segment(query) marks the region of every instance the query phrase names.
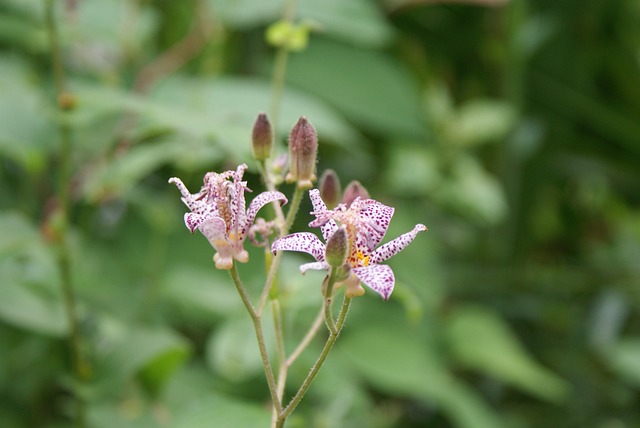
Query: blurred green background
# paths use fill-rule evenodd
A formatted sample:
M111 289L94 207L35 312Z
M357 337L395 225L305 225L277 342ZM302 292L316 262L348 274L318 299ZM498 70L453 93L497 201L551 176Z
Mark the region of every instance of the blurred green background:
M250 149L251 125L260 111L272 112L274 63L278 50L265 40L267 27L283 18L285 7L294 7L295 22L312 31L307 45L289 55L277 129L280 152L289 128L304 114L316 127L320 140L318 169L335 168L343 184L360 179L374 198L397 208L387 240L423 222L431 229L389 262L396 274L396 291L387 303L370 292L355 301L342 338L287 427L441 427L476 428L575 427L618 428L640 427L640 3L636 0L455 0L184 0L54 0L66 91L57 109L50 40L45 17L46 0L0 0L0 427L73 427L74 394L85 398L89 427L248 427L269 425L268 394L249 320L226 273L213 269L211 247L201 235L191 236L182 223L184 208L168 177L180 176L193 192L200 187L203 174L249 163L249 187L262 190ZM60 202L55 180L64 179L61 134L70 134L68 247L79 322L85 382L74 381L56 241ZM279 282L290 352L319 308L321 274L299 275L297 266L309 257L286 253ZM253 295L258 296L265 268L260 249L240 271ZM307 351L290 371L289 396L304 377L316 354ZM295 228L305 231L311 205L305 200Z

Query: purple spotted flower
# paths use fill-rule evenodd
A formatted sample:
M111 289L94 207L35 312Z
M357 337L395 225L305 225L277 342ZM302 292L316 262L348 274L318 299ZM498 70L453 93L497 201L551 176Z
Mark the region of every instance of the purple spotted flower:
M412 230L385 244L378 247L386 232L394 212L393 208L372 199L356 198L350 205L340 204L333 210L328 210L316 188L309 192L314 209L312 214L317 218L308 225L312 227L319 227L326 242L342 224L346 227L348 239L347 263L351 269L351 275L345 282L352 295L361 295L353 287L361 282L379 294L386 300L392 293L395 282L394 274L390 267L382 263L405 248L420 232L428 230L423 224L417 224ZM275 241L271 247L274 252L281 250L296 251L310 253L317 261L304 264L300 267L302 274L309 270L329 270L329 265L326 260L326 246L315 234L302 232L289 235Z
M218 269L231 269L234 259L243 263L248 261L249 255L242 245L258 211L267 203L278 200L286 204L287 200L282 193L273 191L260 193L251 203L247 211L244 192L249 190L246 181L241 180L248 165L242 164L234 171L227 171L219 174L212 172L207 173L204 178L204 185L198 193L191 194L179 178L173 177L169 181L177 186L182 195L182 200L192 212L184 214L185 224L192 234L197 229L207 238L216 251L213 259Z

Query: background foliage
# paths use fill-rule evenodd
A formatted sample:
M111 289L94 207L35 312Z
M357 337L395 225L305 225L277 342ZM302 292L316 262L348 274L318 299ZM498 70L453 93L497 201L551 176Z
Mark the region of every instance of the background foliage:
M631 427L640 425L640 57L640 4L635 0L546 1L297 0L296 18L312 31L307 46L290 55L277 130L281 142L300 115L306 115L317 128L321 142L319 169L335 168L344 183L358 178L375 198L397 208L389 236L396 236L421 221L431 229L391 262L399 283L391 301L384 303L370 293L354 302L345 333L288 427ZM166 180L176 174L196 190L204 173L250 162L250 130L257 113L270 110L275 51L265 40L266 28L283 17L284 0L72 0L55 2L69 97L61 101L68 111L57 110L44 0L4 0L0 1L0 425L4 427L62 427L72 425L73 391L86 399L90 427L158 427L267 426L267 391L249 322L226 274L213 269L208 242L185 231L178 193ZM86 382L74 381L67 343L68 329L55 246L61 128L72 130L69 247L84 353L88 359ZM286 255L281 280L288 336L298 340L320 305L319 274L298 275L297 266L303 258ZM257 295L264 266L259 250L241 271ZM314 355L307 351L289 375L294 384L304 378ZM305 202L297 226L305 229L310 203ZM250 185L260 191L253 164Z

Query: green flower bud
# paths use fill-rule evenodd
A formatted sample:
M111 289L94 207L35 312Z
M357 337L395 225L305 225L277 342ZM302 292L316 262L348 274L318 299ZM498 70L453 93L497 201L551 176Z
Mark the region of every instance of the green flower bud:
M340 203L341 193L341 188L339 179L335 171L331 169L326 169L323 173L319 181L319 189L321 198L329 209L332 209Z
M342 202L349 207L354 200L358 197L362 199L369 199L370 197L368 192L362 185L359 181L354 180L348 184L344 191L343 198Z
M315 175L317 151L318 144L316 131L308 120L303 115L293 127L290 133L289 140L289 147L290 167L289 172L286 178L286 182L297 182L298 188L307 189L313 187L313 181L317 180Z
M254 158L259 161L264 161L270 157L273 143L273 129L268 117L265 113L260 113L255 121L252 132L252 146Z
M326 247L326 260L329 265L334 268L341 268L345 263L347 254L348 244L346 226L342 225L339 229L337 229L327 242Z

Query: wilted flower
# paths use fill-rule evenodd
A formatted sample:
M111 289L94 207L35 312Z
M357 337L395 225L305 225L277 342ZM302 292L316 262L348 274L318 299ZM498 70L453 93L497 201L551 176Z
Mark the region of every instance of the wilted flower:
M242 164L234 171L227 171L219 174L212 172L207 173L204 178L204 185L198 193L191 194L179 178L173 177L169 181L177 186L182 195L182 200L192 212L184 214L185 225L193 234L197 228L207 238L216 251L213 259L218 269L231 269L234 259L243 263L247 262L249 257L247 251L243 248L243 243L258 211L267 203L278 200L286 204L287 200L282 193L274 191L264 192L254 198L247 211L244 192L250 190L242 177L248 165Z
M309 224L312 227L320 227L325 241L328 241L340 226L345 227L348 239L347 263L351 269L351 277L345 281L352 291L354 282L361 282L382 296L386 301L394 289L395 277L390 267L381 263L398 253L411 243L418 233L428 229L422 224L418 224L409 232L377 248L384 237L394 212L393 208L372 199L356 198L350 205L340 204L333 210L328 210L316 188L309 192L313 205L316 219ZM315 270L328 270L330 267L326 259L326 246L315 234L302 232L289 235L275 241L272 246L272 251L286 250L310 253L317 261L303 264L300 268L303 273L310 269Z

